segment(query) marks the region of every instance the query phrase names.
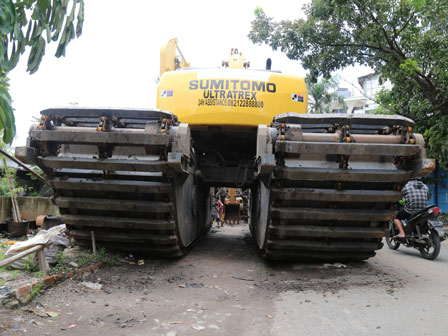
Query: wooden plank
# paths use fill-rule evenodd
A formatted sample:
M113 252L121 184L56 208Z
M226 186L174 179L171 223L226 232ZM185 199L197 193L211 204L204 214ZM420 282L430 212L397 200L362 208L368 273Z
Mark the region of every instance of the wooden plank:
M56 130L35 130L30 132L30 136L33 140L40 141L50 141L67 144L96 144L101 143L105 144L126 145L134 146L149 145L154 145L167 146L169 143L169 134L150 134L130 132L100 132L93 129L79 130L75 130L71 127L67 127Z
M277 200L278 199L283 200L306 200L321 201L344 202L396 202L400 200L403 194L399 191L379 190L345 190L327 189L305 188L275 188L272 190Z
M46 261L45 256L44 249L42 248L43 249L39 249L36 254L37 254L39 267L40 273L41 271L44 276L47 275Z
M296 208L274 207L270 209L273 216L282 219L294 219L317 220L327 220L350 221L364 221L368 222L373 221L387 221L395 218L396 211L386 210L382 210L346 209L337 209L315 208Z
M418 145L394 144L360 143L341 143L319 142L284 141L278 140L275 145L276 152L304 154L319 154L324 155L328 154L349 155L396 156L411 156L415 155L419 152L420 148Z
M85 198L65 197L57 197L55 200L56 205L61 208L71 209L69 208L77 209L96 210L119 211L143 212L148 213L163 213L170 212L173 207L172 203L166 202L137 201L131 200Z
M119 247L120 251L129 251L127 252L146 254L146 255L164 257L178 257L183 255L184 251L177 245L158 245L142 243L135 243L120 242ZM102 247L113 250L117 250L117 242L111 242L105 241L101 243ZM77 238L75 242L79 245L88 247L92 246L90 240L81 239Z
M103 160L91 158L83 158L75 157L71 158L65 157L56 157L39 157L38 159L41 164L46 167L55 169L62 168L96 170L121 171L130 171L153 172L165 172L168 167L167 161L153 160L118 159L105 159Z
M161 245L175 245L177 241L177 237L175 235L155 234L149 234L147 233L143 234L139 233L111 232L95 231L95 238L97 242L107 241L108 242L138 243L147 243ZM90 231L70 230L69 232L69 236L75 239L83 239L85 240L90 239Z
M326 226L294 225L281 225L279 226L270 226L269 231L273 234L282 237L305 237L352 238L382 238L387 234L387 230L382 228L364 227L337 227L339 226L331 227Z
M90 231L91 236L92 246L93 255L96 255L97 253L96 249L96 245L95 232L94 231Z
M333 261L359 261L367 259L376 255L375 251L364 252L360 251L344 252L334 252L312 251L290 250L283 250L269 249L265 251L264 255L267 259L274 260L301 260L308 261L312 260Z
M328 181L375 182L391 182L396 183L409 181L413 175L412 171L394 170L361 169L351 169L345 170L341 169L319 168L282 167L281 167L275 167L275 176L281 179L307 181L307 180Z
M96 180L84 178L54 178L48 181L48 183L53 189L76 190L103 191L107 192L111 191L116 192L146 193L169 193L171 190L171 185L167 183L143 181L121 180Z
M44 245L37 245L35 246L30 248L17 254L5 259L1 261L0 262L0 268L7 266L20 259L28 255L41 250L44 248Z
M327 242L320 241L300 240L267 240L267 248L293 250L303 250L325 252L337 252L360 251L369 251L381 249L384 243L378 242L341 242L337 241Z
M87 216L89 215L62 215L61 218L63 223L70 225L77 226L102 227L115 229L120 228L134 230L132 229L147 230L175 230L175 222L170 220L154 219L127 218L119 217Z

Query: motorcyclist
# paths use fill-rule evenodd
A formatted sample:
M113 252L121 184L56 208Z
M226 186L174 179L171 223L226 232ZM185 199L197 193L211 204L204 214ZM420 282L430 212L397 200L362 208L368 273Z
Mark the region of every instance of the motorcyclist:
M402 222L402 220L409 218L411 214L425 208L430 197L429 187L423 183L420 178L414 178L407 183L403 189L404 195L405 203L404 207L399 210L394 221L394 223L400 233L395 237L401 238L405 238L405 234Z

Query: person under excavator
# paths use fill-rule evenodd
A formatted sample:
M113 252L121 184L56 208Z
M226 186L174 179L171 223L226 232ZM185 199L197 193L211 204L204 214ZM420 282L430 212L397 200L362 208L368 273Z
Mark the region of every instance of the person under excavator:
M428 201L430 197L429 187L423 183L420 178L414 178L407 183L403 189L404 195L405 204L398 212L395 219L394 218L394 223L400 233L394 237L397 238L406 238L402 221L410 217L412 213L414 213L426 207Z

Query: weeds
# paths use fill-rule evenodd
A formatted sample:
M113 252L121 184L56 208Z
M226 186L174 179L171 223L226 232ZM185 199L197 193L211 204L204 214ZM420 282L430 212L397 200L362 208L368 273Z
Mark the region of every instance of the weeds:
M69 262L66 259L63 251L59 252L58 252L55 257L56 258L56 262L55 266L52 267L52 272L55 273L66 273L70 271L70 268L67 266Z
M33 286L30 294L31 300L35 298L40 296L41 291L43 290L44 284L43 282L39 282Z
M32 275L35 277L40 278L44 277L44 273L40 271L36 272Z
M101 262L107 266L116 266L120 264L117 257L111 254L107 253L106 248L102 247L95 256L91 250L81 251L79 255L73 260L81 267L85 267L95 263Z
M8 281L12 281L16 279L19 275L20 271L18 270L14 270L4 276L3 277L4 280L0 281L0 286L1 286L5 285ZM3 271L7 269L5 268L3 268Z
M18 276L20 272L19 270L13 270L12 272L11 270L10 276L10 280L15 280Z
M63 251L56 254L56 264L52 268L52 273L67 273L72 269L68 266L71 262L82 268L101 262L107 266L115 266L119 265L119 261L117 256L107 253L106 248L101 248L95 256L91 250L82 250L75 256L70 258L65 255Z
M34 253L23 258L23 271L29 274L36 272L39 270Z

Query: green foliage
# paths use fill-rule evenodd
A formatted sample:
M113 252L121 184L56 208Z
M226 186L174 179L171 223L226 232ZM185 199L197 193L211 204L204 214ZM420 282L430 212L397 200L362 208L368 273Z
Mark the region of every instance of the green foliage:
M337 102L342 106L345 111L347 107L343 98L336 93L335 90L338 86L338 82L333 78L322 78L318 81L314 82L309 78L305 79L307 85L308 95L310 96L309 105L308 109L310 113L330 113L330 110L332 102Z
M15 280L18 276L20 272L19 270L13 270L12 272L11 270L10 276L10 280Z
M6 258L5 253L6 249L7 245L6 247L2 247L0 248L4 250L0 250L0 261L2 261ZM6 271L8 267L8 266L4 267L1 267L0 270L0 274Z
M26 174L28 175L31 181L25 184L27 186L25 194L27 196L48 196L44 194L46 190L47 190L40 179L37 178L34 174L28 173ZM44 178L46 178L45 174L40 168L36 166L32 166L31 169L38 174Z
M107 253L106 249L103 247L99 249L99 250L95 256L91 250L82 251L77 257L75 261L76 261L80 267L86 267L93 264L100 262L107 266L117 266L119 263L118 259L114 255Z
M8 80L3 73L0 73L0 130L3 130L3 140L6 142L11 142L15 134L15 129L14 116L12 106L12 100L9 94L8 89ZM0 45L0 53L1 51L1 43ZM1 27L1 21L0 24Z
M254 13L255 15L264 14L264 12L262 8L261 7L257 7L254 11Z
M24 192L24 188L19 185L16 179L16 170L13 168L5 167L3 159L6 159L4 155L0 154L0 167L1 172L0 183L0 196L16 196ZM0 148L4 149L5 145L0 139ZM9 183L11 183L11 187L10 189Z
M7 74L18 64L21 55L30 47L27 65L27 70L31 75L37 71L45 53L46 45L51 42L59 42L55 56L59 57L65 55L66 47L71 40L81 35L84 18L84 0L0 0L0 7L0 126L0 130L3 130L3 140L6 144L11 142L15 134L15 126L11 98L8 92L8 85Z
M429 120L423 120L419 123L419 127L420 131L424 132L424 136L427 141L428 148L430 149L433 156L437 158L444 168L447 169L448 167L448 116L441 116L436 123L434 117Z
M119 261L116 255L108 253L104 247L101 247L95 256L91 250L82 250L78 253L72 258L67 258L63 251L56 253L56 265L52 269L53 273L65 273L71 270L70 265L69 267L70 262L75 262L80 268L86 267L101 262L107 266L115 266L119 265Z
M19 185L16 180L16 170L12 168L6 168L8 169L3 168L2 175L0 179L0 196L15 196L19 195L24 192L24 188ZM9 189L8 182L8 177L10 182L11 180L12 185L12 189Z
M289 58L301 61L304 68L310 71L309 77L314 81L321 75L328 77L335 71L355 64L359 64L371 67L384 80L389 79L393 85L392 91L380 93L378 100L384 110L410 117L416 121L416 130L424 134L428 145L428 153L439 160L444 166L448 166L448 154L446 148L446 120L448 113L448 0L313 0L304 9L307 18L290 21L275 22L260 9L256 10L249 38L255 43L265 43L286 53Z
M23 271L29 274L31 274L37 272L39 269L36 259L36 257L34 253L23 258Z
M51 268L52 273L65 273L71 270L70 269L68 266L69 261L66 260L65 256L63 251L61 251L57 253L55 257L56 259L56 264Z
M30 294L31 300L37 297L39 297L41 292L44 288L44 283L42 282L40 282L32 286L31 292Z

